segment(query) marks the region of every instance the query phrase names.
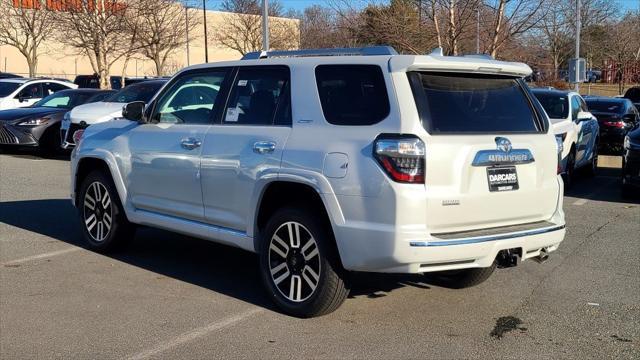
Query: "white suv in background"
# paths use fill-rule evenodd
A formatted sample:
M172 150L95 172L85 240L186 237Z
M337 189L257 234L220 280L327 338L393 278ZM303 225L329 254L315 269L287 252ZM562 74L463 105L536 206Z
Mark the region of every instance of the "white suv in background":
M564 238L563 183L557 175L558 148L545 113L522 80L532 71L524 64L497 61L480 57L446 57L436 53L425 56L398 55L388 47L358 48L248 54L243 60L197 65L178 72L147 106L141 102L128 103L122 114L126 119L97 124L86 129L71 157L71 198L78 211L89 248L106 252L130 239L137 224L167 229L259 253L261 273L269 296L286 313L306 318L335 310L349 294L349 272L423 273L438 272L456 287L470 286L486 280L496 267L510 267L525 259L545 260ZM207 94L194 94L177 106L171 104L177 93L198 83Z
M12 109L31 106L43 98L61 90L74 89L79 86L67 81L42 78L38 79L22 78L10 78L8 79L0 79L0 110Z
M597 164L599 140L599 125L597 119L589 112L586 102L578 93L545 88L536 88L531 90L545 110L550 120L554 132L563 145L559 172L563 174L565 186L569 187L575 181L575 171L584 167L589 175L594 175L597 168Z

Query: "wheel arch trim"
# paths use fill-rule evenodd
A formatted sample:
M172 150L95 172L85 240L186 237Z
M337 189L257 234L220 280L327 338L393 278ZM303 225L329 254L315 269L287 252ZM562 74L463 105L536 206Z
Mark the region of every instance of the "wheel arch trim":
M113 181L120 200L124 207L125 213L128 213L126 198L127 200L127 192L125 184L118 166L117 161L114 155L107 151L99 149L94 149L79 156L75 162L74 175L73 177L74 181L74 188L73 192L74 198L72 199L75 205L78 196L77 191L80 185L78 182L78 171L83 161L85 161L89 159L101 161L106 164L107 168L109 169L110 175Z
M249 212L247 235L254 238L254 247L258 252L258 246L259 236L257 236L259 211L265 194L269 187L276 183L290 183L307 186L316 192L322 202L331 223L332 229L335 233L335 226L345 224L345 219L337 198L328 180L315 172L302 170L287 172L281 172L276 176L266 176L258 179L251 198L251 203L253 211Z

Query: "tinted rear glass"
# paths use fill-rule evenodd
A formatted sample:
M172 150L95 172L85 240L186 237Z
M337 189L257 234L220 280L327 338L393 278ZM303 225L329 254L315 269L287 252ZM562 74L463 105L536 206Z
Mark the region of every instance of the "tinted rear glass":
M320 65L315 70L318 89L325 119L330 123L336 125L371 125L379 122L388 116L390 109L389 101L384 78L380 67L376 65Z
M518 80L514 78L475 74L454 74L442 73L410 72L408 74L418 109L425 129L432 134L497 133L520 133L539 132L538 124L531 104Z
M534 92L533 93L543 107L549 117L553 119L560 119L567 118L569 111L569 103L567 95L561 95L552 93Z
M624 102L620 101L608 101L586 100L587 104L590 110L595 112L616 113L623 113L625 110Z

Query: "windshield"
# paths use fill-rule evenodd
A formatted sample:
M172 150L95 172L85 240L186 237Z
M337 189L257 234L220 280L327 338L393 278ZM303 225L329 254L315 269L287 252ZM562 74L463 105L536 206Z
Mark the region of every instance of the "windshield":
M624 105L622 102L606 101L602 101L586 100L589 109L596 112L617 113L622 113L624 109Z
M78 92L70 91L60 91L46 97L39 101L35 103L32 107L42 107L53 108L70 109L78 105L85 103L87 99L91 96L91 93Z
M108 98L112 96L116 93L116 91L104 90L106 91L101 91L87 99L86 103L91 103L103 101Z
M105 102L127 103L135 101L142 101L146 103L151 99L164 83L154 82L145 82L130 85L124 88L105 100Z
M409 72L408 74L418 110L424 126L427 131L432 134L453 134L522 133L539 132L537 119L534 114L534 110L518 80L514 78L475 74L455 74L419 72Z
M0 82L0 97L4 97L9 95L15 91L20 85L19 83L9 82Z
M533 93L548 114L549 118L556 119L563 119L568 117L569 111L569 103L567 95L562 95L550 93L542 93L533 91Z

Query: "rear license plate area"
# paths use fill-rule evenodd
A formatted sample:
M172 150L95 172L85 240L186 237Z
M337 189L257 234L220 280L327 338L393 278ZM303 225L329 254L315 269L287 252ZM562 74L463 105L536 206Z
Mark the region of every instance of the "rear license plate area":
M502 166L498 167L487 167L487 176L489 188L489 191L493 192L497 192L518 190L519 188L517 173L515 166Z

